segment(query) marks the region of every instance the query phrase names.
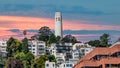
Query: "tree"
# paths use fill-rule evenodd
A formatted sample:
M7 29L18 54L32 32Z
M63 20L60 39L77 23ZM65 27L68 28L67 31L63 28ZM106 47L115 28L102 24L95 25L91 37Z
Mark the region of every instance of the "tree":
M42 55L37 59L36 59L34 63L32 68L45 68L45 63L48 59L47 55Z
M22 50L25 54L29 52L28 45L28 39L26 38L25 37L22 41Z
M27 33L27 31L25 29L23 32L24 37L26 37Z
M49 39L49 36L47 35L41 34L39 37L40 42L41 41L45 41L46 43Z
M105 33L101 36L100 37L100 45L103 47L108 47L109 45L110 35Z
M74 36L70 35L66 35L62 40L63 43L76 43L77 41L77 40Z
M26 55L26 59L29 65L31 66L33 62L35 57L34 56L31 52L28 52Z
M55 43L57 42L56 38L54 34L51 34L48 41L48 44Z
M20 62L21 60L24 66L24 68L30 68L32 65L32 63L34 59L34 55L30 52L29 51L26 55L24 52L19 52L21 53L18 53L14 56L15 58L20 60Z
M56 37L56 41L57 43L61 42L61 37L59 36Z
M21 52L22 50L22 43L18 40L11 37L7 42L7 47L6 52L7 50L8 57L13 57L13 55L17 52Z
M38 33L41 35L41 34L46 35L51 35L52 33L50 28L46 26L40 28Z
M13 58L9 58L11 59L8 59L7 63L6 68L24 68L22 62L20 60Z
M96 47L100 47L101 45L100 46L100 41L98 40L91 40L87 43L90 45Z
M117 41L118 42L120 42L120 36Z
M48 41L51 34L54 34L52 33L50 28L46 26L42 27L39 29L38 36L39 34L39 40L47 42Z
M47 55L49 61L51 62L55 62L56 63L57 62L55 56L53 55Z

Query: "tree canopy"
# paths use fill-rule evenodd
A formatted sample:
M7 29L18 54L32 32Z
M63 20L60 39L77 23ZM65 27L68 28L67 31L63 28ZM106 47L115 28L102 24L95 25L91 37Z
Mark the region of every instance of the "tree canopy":
M8 61L6 67L7 68L24 68L22 62L19 60L15 58L12 58L8 59Z
M25 37L22 41L22 50L24 53L28 53L29 52L28 45L28 39L26 38Z
M7 42L7 50L6 48L8 55L8 57L13 57L13 55L17 52L21 52L22 50L22 43L18 40L11 37Z
M76 43L77 41L77 40L74 36L70 35L66 35L62 40L63 43L67 42L68 43Z
M48 58L46 55L42 55L37 59L36 60L33 65L33 68L45 68L45 65L44 67L46 60L47 62Z
M34 59L34 55L30 52L29 51L26 55L24 52L19 52L21 53L18 53L14 56L15 58L20 60L20 62L21 60L24 66L24 68L30 68L32 65L32 63Z
M101 35L99 40L90 40L88 43L89 45L97 47L107 47L111 45L109 43L110 39L110 35L105 33L102 35Z
M101 40L100 45L104 47L108 47L109 46L110 36L111 35L105 33L101 36L100 37L100 42Z
M33 68L45 68L45 63L48 59L50 62L56 62L55 56L53 55L42 55L37 59L36 59L33 65Z

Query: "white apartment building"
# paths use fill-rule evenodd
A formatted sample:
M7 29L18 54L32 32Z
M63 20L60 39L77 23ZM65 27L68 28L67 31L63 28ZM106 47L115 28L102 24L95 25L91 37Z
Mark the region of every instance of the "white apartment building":
M5 40L0 40L0 51L4 53L6 53L7 41Z
M37 56L45 54L45 42L36 40L29 40L28 43L29 52L30 50L34 55L34 56L38 57Z
M47 49L50 55L54 55L56 58L56 43L52 43L50 47Z
M73 46L73 52L72 56L73 54L73 58L77 58L79 54L79 58L80 58L92 51L95 47L93 47L88 44L82 43L75 43Z
M45 63L45 68L56 68L55 62L51 62L47 61Z
M64 62L61 64L60 65L58 68L72 68L74 65L74 63L70 62Z
M58 64L63 63L65 60L65 54L63 53L56 53L55 59L56 58Z
M72 59L79 59L80 57L79 52L81 51L77 50L73 50L72 52L71 50L72 55Z

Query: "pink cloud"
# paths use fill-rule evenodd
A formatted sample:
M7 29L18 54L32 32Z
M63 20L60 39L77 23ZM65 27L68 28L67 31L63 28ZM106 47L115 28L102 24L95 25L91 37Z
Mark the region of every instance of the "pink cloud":
M0 30L15 29L25 30L26 29L38 29L43 26L47 26L51 28L49 29L54 29L54 18L52 19L48 18L34 17L28 17L14 16L0 16L0 23L1 21L0 26ZM91 24L89 24L89 21L84 21L78 20L80 21L76 20L63 20L63 29L66 30L119 30L120 28L120 26L105 25Z

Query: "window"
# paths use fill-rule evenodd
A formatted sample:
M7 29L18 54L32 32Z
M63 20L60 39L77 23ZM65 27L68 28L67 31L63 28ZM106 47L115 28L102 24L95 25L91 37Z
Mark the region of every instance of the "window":
M28 49L31 50L31 48Z
M65 68L65 63L64 66Z
M69 64L66 64L66 67L69 67Z
M59 22L61 20L59 16L58 19Z
M32 46L35 47L35 45Z
M49 67L49 64L46 64L46 67Z
M70 67L72 67L72 64L70 64Z
M35 50L35 48L32 49Z
M54 63L53 66L54 68Z
M2 43L2 45L5 45L5 43Z
M39 47L43 47L43 45L39 45Z
M34 51L33 54L35 53Z

